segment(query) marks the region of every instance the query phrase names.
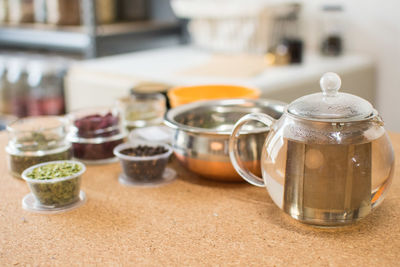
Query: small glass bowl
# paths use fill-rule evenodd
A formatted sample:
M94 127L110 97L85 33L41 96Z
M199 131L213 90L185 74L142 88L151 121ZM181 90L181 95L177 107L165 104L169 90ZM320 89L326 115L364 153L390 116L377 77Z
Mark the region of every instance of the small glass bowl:
M121 111L125 126L129 131L138 128L155 125L159 125L163 122L163 118L166 111L166 99L164 95L160 93L131 93L130 97L120 98L117 103Z
M8 167L12 175L15 177L21 178L21 173L29 167L44 162L60 160L67 160L71 158L71 144L67 141L68 122L64 117L54 116L39 116L35 117L29 117L17 120L7 126L9 141L6 148L7 155Z
M117 161L117 159L113 153L113 149L118 145L123 143L127 135L127 134L122 125L120 114L117 108L104 107L106 108L94 108L84 109L73 112L68 115L71 122L71 126L72 130L68 136L68 140L72 143L73 157L88 164L103 164Z
M85 165L77 161L53 161L39 164L32 166L27 169L22 173L22 177L27 183L38 205L46 209L58 208L68 206L73 203L79 201L80 195L81 176L86 170ZM31 179L27 175L31 172L36 168L50 164L54 164L56 163L68 163L77 164L81 166L81 171L71 176L52 179L44 180Z
M143 182L153 182L162 179L168 160L171 155L173 151L169 145L165 144L158 144L141 142L133 144L131 143L126 143L119 145L114 149L114 153L120 160L121 165L123 170L123 179L127 180ZM154 147L162 146L168 151L161 154L150 156L131 156L122 154L121 151L130 148L134 148L139 146L144 145Z

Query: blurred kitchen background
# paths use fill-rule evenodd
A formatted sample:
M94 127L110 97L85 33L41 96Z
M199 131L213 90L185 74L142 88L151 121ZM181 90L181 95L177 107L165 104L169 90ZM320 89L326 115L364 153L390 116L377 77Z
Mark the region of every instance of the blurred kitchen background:
M381 114L389 130L400 131L400 109L397 102L400 98L400 40L400 2L396 0L377 1L369 0L338 1L308 0L297 1L281 0L203 0L0 0L0 111L6 120L10 115L20 117L35 115L62 114L70 110L85 107L110 105L136 88L149 88L153 91L166 91L173 86L205 84L240 84L259 88L263 92L261 96L289 102L300 96L319 91L319 78L327 71L337 72L342 78L342 91L356 94L372 102Z

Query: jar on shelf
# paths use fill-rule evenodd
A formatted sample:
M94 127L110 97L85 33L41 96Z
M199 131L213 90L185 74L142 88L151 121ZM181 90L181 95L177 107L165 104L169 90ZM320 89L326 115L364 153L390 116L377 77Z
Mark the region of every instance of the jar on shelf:
M158 125L162 123L164 115L166 111L166 100L164 95L160 93L140 93L132 92L129 97L122 98L118 100L118 105L122 113L125 127L129 130L132 130L136 128L145 127L154 125Z
M111 23L111 22L115 21L116 17L116 1L112 0L96 0L96 14L98 23L103 24Z
M71 125L71 130L68 137L69 141L72 143L73 151L73 157L87 164L103 164L117 161L117 158L114 156L113 151L114 147L124 142L127 134L123 127L119 110L116 108L101 107L99 108L91 108L83 109L73 112L68 115Z
M272 65L282 65L303 63L303 39L301 35L301 27L299 18L301 10L301 5L297 3L294 4L288 4L274 19L273 31L271 37L271 43L267 57L268 63Z
M143 0L120 0L118 9L119 11L119 18L122 20L130 21L141 20L145 20L148 18L149 14L149 2L151 1Z
M71 159L71 144L67 141L68 125L68 121L66 118L57 116L38 116L36 117L30 117L19 119L7 126L7 130L9 135L9 141L6 150L8 157L8 166L12 175L20 178L21 173L26 169L37 164L50 161L63 160Z
M60 25L76 25L80 24L81 20L81 6L79 0L46 0L47 14L47 19L48 23ZM96 11L96 15L98 23L103 24L110 23L115 21L116 15L116 4L115 0L95 0Z
M15 23L33 22L34 14L33 0L8 0L8 12L9 10L8 17L9 21Z
M63 72L64 74L63 66L52 60L32 60L27 66L29 91L29 96L27 102L27 111L30 116L45 115L60 115L65 112L65 108L63 92Z
M343 50L343 38L342 40L343 32L343 7L340 5L322 5L323 19L321 25L322 26L321 33L321 54L329 56L337 56L341 54Z
M8 4L8 0L0 0L0 22L4 22L8 21L9 17Z
M46 0L47 12L47 19L46 17L47 22L51 24L62 25L78 25L80 22L80 0Z
M7 86L7 75L6 62L6 58L2 56L0 56L0 114L8 113L8 102L9 100L7 94L8 91Z
M34 0L34 21L40 23L45 23L47 18L47 9L46 0Z
M27 102L28 88L27 81L26 64L26 60L22 57L14 57L7 60L7 79L6 88L7 92L6 94L9 99L8 104L8 112L18 117L23 117L27 116Z

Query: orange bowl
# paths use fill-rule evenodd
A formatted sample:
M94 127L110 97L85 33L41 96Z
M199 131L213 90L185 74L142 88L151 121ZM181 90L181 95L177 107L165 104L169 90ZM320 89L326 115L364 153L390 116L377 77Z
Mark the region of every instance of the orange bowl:
M257 89L248 87L232 85L202 85L198 86L194 86L176 87L168 91L168 97L172 108L181 105L193 102L203 100L221 99L232 98L238 98L257 99L260 95L260 91Z

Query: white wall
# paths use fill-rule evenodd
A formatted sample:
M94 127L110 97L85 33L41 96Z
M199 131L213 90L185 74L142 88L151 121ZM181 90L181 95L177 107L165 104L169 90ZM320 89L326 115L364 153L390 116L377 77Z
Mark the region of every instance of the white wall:
M344 7L343 20L345 35L345 44L347 51L353 51L366 53L370 55L375 59L377 66L377 89L374 104L383 118L386 124L386 128L390 130L400 132L400 0L361 0L343 1L303 0L304 6L304 23L305 35L308 41L309 48L316 48L318 41L318 29L320 24L317 22L321 14L320 8L323 3L340 3Z

